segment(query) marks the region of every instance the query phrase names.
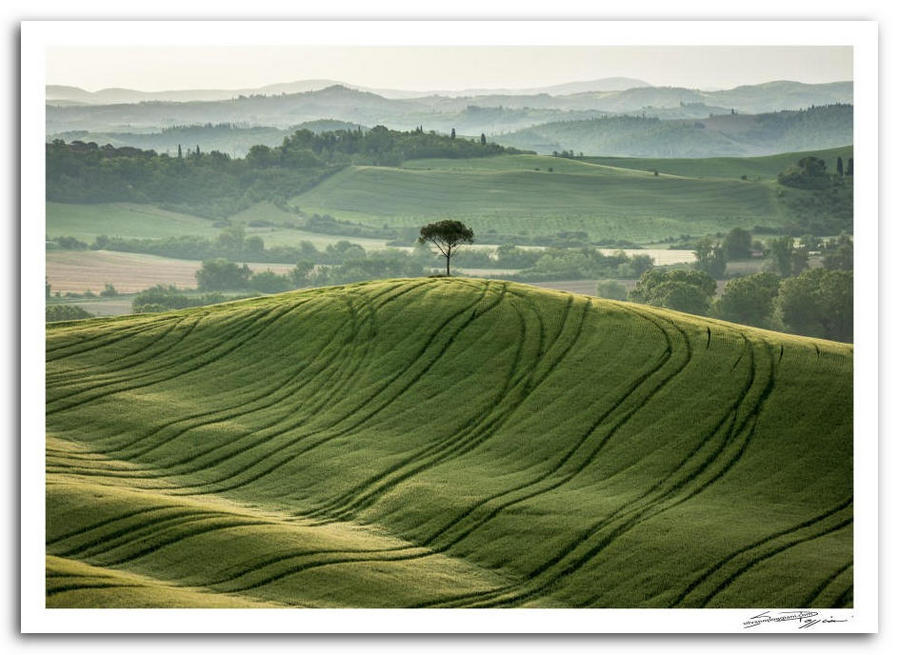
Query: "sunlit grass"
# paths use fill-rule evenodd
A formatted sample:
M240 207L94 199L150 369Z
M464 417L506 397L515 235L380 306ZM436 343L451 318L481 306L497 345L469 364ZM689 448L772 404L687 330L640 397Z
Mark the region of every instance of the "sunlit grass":
M852 346L742 327L669 311L510 284L466 279L405 279L317 289L156 315L87 320L47 328L47 503L48 605L55 606L561 606L642 607L842 606L852 604ZM73 576L65 586L51 573Z

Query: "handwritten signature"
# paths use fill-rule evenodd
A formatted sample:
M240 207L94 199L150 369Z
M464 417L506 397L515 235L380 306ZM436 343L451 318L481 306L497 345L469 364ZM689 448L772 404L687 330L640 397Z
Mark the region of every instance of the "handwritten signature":
M797 629L807 629L818 624L846 622L849 619L839 619L832 616L821 616L819 612L810 610L796 610L794 611L786 611L776 612L766 611L752 617L743 623L745 629L753 628L766 623L785 623L798 622Z

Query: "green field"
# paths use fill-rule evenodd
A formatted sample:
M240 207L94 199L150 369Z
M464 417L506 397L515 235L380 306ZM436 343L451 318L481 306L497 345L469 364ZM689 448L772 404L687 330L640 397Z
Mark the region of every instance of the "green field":
M306 212L327 213L337 218L377 226L418 226L437 219L452 218L470 223L476 234L550 235L563 231L585 231L591 239L624 239L639 242L650 242L683 234L702 234L726 231L732 227L777 226L785 222L774 181L747 181L723 179L703 179L664 175L550 157L532 156L499 156L477 160L433 160L413 162L403 168L351 166L290 201Z
M824 160L830 172L835 172L837 158L842 157L845 166L853 154L853 145L825 150L799 152L757 157L679 158L664 159L613 157L586 157L583 161L603 165L643 171L658 171L662 174L669 174L690 177L739 178L746 176L750 178L775 179L779 173L796 164L799 159L808 156L818 157Z
M89 244L99 235L127 238L161 238L185 236L199 236L214 240L221 231L210 219L164 210L152 205L125 203L78 204L47 202L47 239L65 236L72 236ZM386 247L385 240L348 236L322 234L284 227L284 223L293 224L298 219L267 202L260 202L230 217L231 221L246 224L246 236L260 236L266 247L281 246L296 246L303 241L309 241L319 250L343 240L358 244L367 249L382 249ZM276 225L252 227L248 224L254 221L270 221Z
M424 278L386 281L310 290L175 312L57 324L47 328L47 605L51 607L141 606L480 607L849 607L853 604L852 407L853 346L780 334L642 306L482 280Z
M213 238L221 231L213 226L214 221L200 217L164 210L152 205L123 203L78 204L46 202L46 233L48 239L64 236L70 236L89 243L98 235L128 238L160 238L195 235Z
M785 191L774 182L777 174L807 154L823 157L833 171L837 155L847 161L852 154L852 146L830 150L746 158L676 159L590 158L579 160L536 155L507 155L467 159L424 159L407 161L402 167L350 166L289 201L304 212L324 214L374 227L418 227L430 221L448 218L466 221L483 240L492 234L534 237L577 231L586 232L591 240L625 240L647 244L686 234L699 235L724 232L734 227L778 227L797 219L778 196ZM213 239L220 231L211 220L146 205L126 203L74 204L47 202L47 237L73 236L89 243L98 235L132 238L159 238L192 234ZM370 250L385 248L385 240L322 234L293 229L299 218L269 202L259 202L229 218L234 222L250 223L264 221L273 224L247 227L247 235L259 235L268 247L311 241L319 250L344 239Z

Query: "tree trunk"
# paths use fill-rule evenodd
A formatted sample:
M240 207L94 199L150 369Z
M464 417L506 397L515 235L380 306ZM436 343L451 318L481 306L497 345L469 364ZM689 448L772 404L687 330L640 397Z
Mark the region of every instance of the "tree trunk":
M450 275L450 257L449 252L446 257L446 276L449 277Z

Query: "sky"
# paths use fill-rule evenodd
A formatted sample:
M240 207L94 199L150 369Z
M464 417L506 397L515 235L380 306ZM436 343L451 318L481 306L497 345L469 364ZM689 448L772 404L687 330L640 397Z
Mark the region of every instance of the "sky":
M47 84L74 85L90 91L113 87L150 91L189 89L250 89L276 83L313 79L329 79L363 87L411 90L458 90L470 88L525 88L610 77L633 77L654 85L714 89L779 80L817 83L852 80L852 48L825 46L639 46L500 46L416 47L377 46L355 47L315 46L219 46L211 47L58 47L47 50Z

